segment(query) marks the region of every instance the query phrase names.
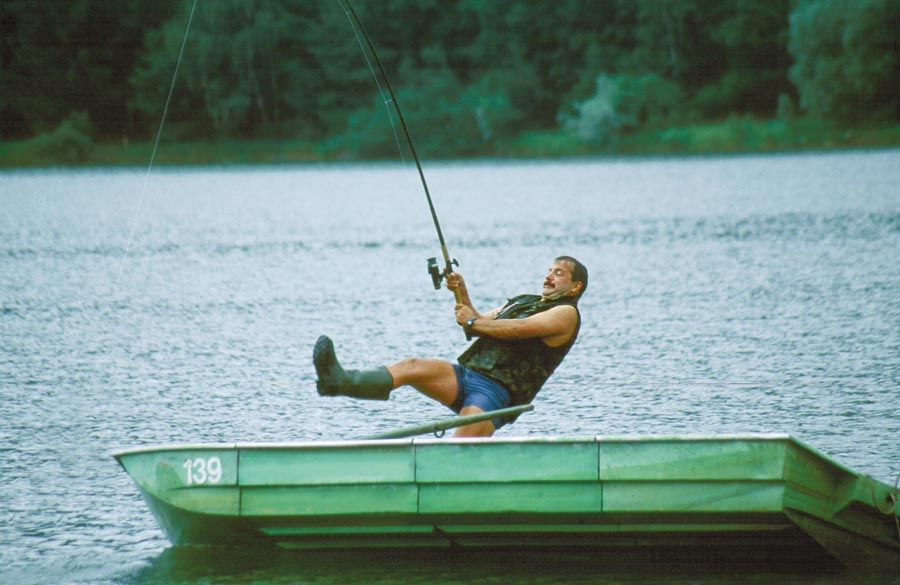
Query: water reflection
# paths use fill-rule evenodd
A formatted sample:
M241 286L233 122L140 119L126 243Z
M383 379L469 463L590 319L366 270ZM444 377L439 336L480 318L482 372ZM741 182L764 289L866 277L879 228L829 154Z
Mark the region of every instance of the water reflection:
M725 562L710 551L696 550L665 555L656 549L619 550L602 552L565 549L540 551L513 549L474 551L437 550L416 552L392 550L345 552L306 552L269 549L173 548L167 550L147 564L116 579L120 585L198 585L202 583L233 584L264 583L268 585L291 584L409 583L428 585L464 583L546 585L559 583L609 585L725 585L838 585L852 581L861 585L890 585L883 575L849 575L823 559L772 558Z

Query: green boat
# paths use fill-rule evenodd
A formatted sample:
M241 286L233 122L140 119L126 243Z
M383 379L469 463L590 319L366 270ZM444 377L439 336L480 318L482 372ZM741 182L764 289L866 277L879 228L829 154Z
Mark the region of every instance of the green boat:
M803 559L812 562L831 562L851 569L900 570L900 524L897 507L897 488L857 473L788 435L745 435L739 436L440 439L412 438L300 443L184 445L140 448L118 452L114 456L131 476L169 539L176 545L242 545L261 543L299 549L426 548L465 550L495 549L578 550L594 555L615 554L626 550L728 559Z

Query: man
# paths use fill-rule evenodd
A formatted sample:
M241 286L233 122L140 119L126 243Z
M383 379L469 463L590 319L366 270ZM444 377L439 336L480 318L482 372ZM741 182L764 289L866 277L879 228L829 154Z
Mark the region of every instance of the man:
M456 322L477 339L458 359L459 365L443 360L422 358L405 358L391 365L370 370L344 370L336 359L332 341L324 335L317 340L313 355L319 394L325 396L345 395L358 398L386 400L393 389L407 384L463 415L470 415L530 403L575 342L581 324L577 304L589 283L586 266L570 256L560 256L554 260L544 281L541 295L520 295L509 300L506 304L485 313L478 312L473 305L461 274L453 273L446 276L447 287L458 294L459 302L455 307ZM511 421L496 418L491 420L458 427L455 437L491 436L496 429Z

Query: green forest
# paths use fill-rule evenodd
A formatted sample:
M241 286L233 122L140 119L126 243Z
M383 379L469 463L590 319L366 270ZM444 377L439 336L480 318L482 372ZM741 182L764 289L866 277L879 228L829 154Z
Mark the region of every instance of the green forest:
M697 152L900 145L900 0L371 0L352 1L383 63L420 155L429 158ZM53 164L145 164L160 127L159 161L176 163L378 159L398 157L392 121L354 27L338 0L4 0L0 6L2 57L0 64L0 164L7 166ZM163 114L183 45L183 53L163 126Z

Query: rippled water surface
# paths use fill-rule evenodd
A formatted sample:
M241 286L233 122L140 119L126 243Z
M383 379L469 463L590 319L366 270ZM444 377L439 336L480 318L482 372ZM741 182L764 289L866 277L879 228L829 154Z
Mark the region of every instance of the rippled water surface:
M775 574L757 566L734 573L710 567L594 567L589 571L517 561L469 567L439 559L339 559L184 552L169 547L131 481L109 455L116 449L160 443L228 441L288 441L352 438L444 417L448 412L405 388L384 404L317 397L310 350L320 332L332 335L345 364L366 366L415 355L454 359L466 345L453 319L451 294L432 289L424 259L440 253L415 170L394 165L331 165L327 166L155 170L139 209L144 170L37 171L0 173L0 583L447 583L788 583L833 582L826 577ZM854 153L590 162L426 164L426 173L450 251L459 259L477 306L487 309L516 293L538 291L550 259L561 253L577 256L591 269L590 287L581 305L584 323L578 344L535 401L536 408L499 435L789 433L861 472L894 484L900 463L900 150Z

